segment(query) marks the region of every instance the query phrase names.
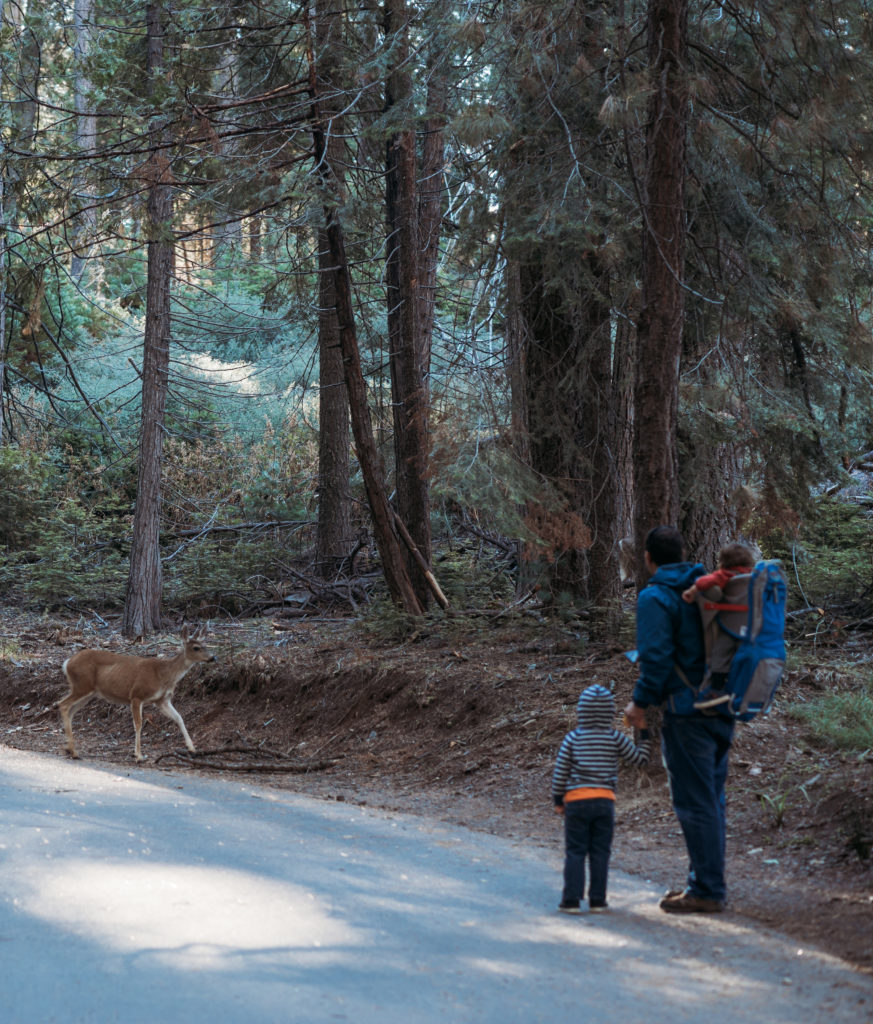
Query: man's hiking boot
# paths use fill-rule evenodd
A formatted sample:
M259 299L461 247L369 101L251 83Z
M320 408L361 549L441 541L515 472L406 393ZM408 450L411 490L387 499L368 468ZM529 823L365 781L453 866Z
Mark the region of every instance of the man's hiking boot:
M559 905L558 910L563 913L570 914L581 914L581 910L579 901L571 901L563 900Z
M680 891L673 890L667 893L661 900L659 904L661 910L668 913L715 913L724 911L724 901L695 896L686 890Z

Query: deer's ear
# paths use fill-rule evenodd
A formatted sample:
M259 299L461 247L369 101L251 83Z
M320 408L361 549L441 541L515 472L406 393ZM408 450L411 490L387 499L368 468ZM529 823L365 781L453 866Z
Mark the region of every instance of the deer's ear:
M183 642L188 642L189 638L188 628L187 625L184 625L181 632L181 638Z
M204 628L202 624L197 627L197 628L191 636L191 640L200 639L204 632Z

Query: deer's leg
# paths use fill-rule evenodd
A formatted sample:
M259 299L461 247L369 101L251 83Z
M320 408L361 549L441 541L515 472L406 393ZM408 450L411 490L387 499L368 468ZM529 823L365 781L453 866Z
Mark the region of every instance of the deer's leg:
M142 709L142 701L137 699L131 699L131 709L135 732L135 746L134 755L136 760L140 761L144 760L141 750Z
M156 705L159 710L178 725L182 733L186 746L189 751L194 752L195 748L186 728L182 718L169 699L165 698Z
M59 702L58 706L66 738L66 749L72 758L78 759L78 754L75 748L72 730L72 717L78 709L90 701L94 695L93 691L82 696L77 696L72 692L65 698Z

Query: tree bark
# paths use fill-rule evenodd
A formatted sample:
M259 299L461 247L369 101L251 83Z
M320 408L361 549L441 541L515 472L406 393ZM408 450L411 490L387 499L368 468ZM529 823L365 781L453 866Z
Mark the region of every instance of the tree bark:
M6 323L7 299L7 269L8 265L7 242L7 228L5 166L0 168L0 446L4 444L5 415L6 366L8 350L8 341Z
M685 224L684 205L688 103L685 70L687 19L687 0L650 0L648 11L648 52L652 92L646 138L646 170L643 201L642 280L642 303L637 332L634 463L635 531L638 549L638 583L647 578L642 559L642 542L649 529L660 524L679 525L679 481L677 447L678 385L683 332Z
M548 266L530 257L517 267L519 295L510 299L524 328L514 327L526 340L523 360L512 373L523 373L524 400L520 407L527 416L525 433L532 468L548 480L563 501L565 511L542 509L540 528L554 548L554 560L548 574L554 598L562 593L600 604L618 595L619 583L615 533L618 489L615 443L618 435L613 389L608 278L593 256L567 255L561 287L548 282ZM583 265L587 273L572 281L568 272L571 265Z
M417 236L416 153L415 129L411 124L412 84L409 72L408 16L405 0L386 0L384 7L384 28L391 52L391 68L386 81L386 113L408 124L390 134L386 146L386 285L388 312L389 362L392 392L397 509L423 558L429 562L431 547L429 490L427 477L429 412L424 365L429 349L420 333L420 261ZM412 556L406 552L407 568L422 606L428 606L430 590L417 571Z
M326 230L320 229L318 245L319 318L319 412L318 505L316 535L316 571L324 578L332 578L342 566L352 547L349 446L349 405L344 373L336 299L335 269ZM318 82L319 88L328 95L335 93L339 75L335 51L340 42L341 12L340 0L317 0L315 8ZM341 127L334 102L323 100L322 111L330 126L327 157L334 174L335 186L341 195L344 191L341 168L344 146L340 137Z
M160 530L162 450L169 366L170 318L170 287L173 265L172 219L173 215L172 174L162 118L153 118L149 128L151 155L147 171L150 181L147 204L148 244L146 312L143 353L141 428L139 442L138 481L127 592L122 620L122 632L127 636L140 636L160 628L162 576L159 537ZM146 10L148 45L147 63L150 92L162 71L164 54L164 30L161 5L151 3Z
M79 154L92 156L96 151L96 116L89 106L88 95L92 86L83 69L83 62L91 52L91 26L94 0L74 0L74 23L75 33L74 54L76 61L76 70L74 78L74 101L76 113L76 148ZM96 212L91 206L93 189L87 182L85 173L79 171L75 178L75 189L78 201L84 203L85 208L74 223L72 244L73 254L71 259L70 272L72 280L81 286L85 285L84 275L90 240L94 234L96 223Z
M5 72L13 89L16 102L8 110L8 132L0 133L0 443L4 442L5 406L4 399L8 376L7 368L11 343L11 327L7 315L10 299L14 299L14 291L10 296L10 258L8 244L8 229L19 219L18 206L22 191L22 162L28 158L17 156L6 149L6 143L10 140L15 148L26 150L31 148L36 121L41 65L40 44L31 27L24 22L24 4L14 3L7 6L0 2L0 24L10 35L17 59Z
M387 585L392 598L399 607L410 614L421 614L423 607L412 584L401 543L394 529L394 514L389 503L379 456L373 433L356 332L350 273L345 248L344 234L337 207L339 198L335 179L330 165L325 127L313 56L310 54L310 89L312 112L311 124L315 163L325 195L326 236L333 269L337 317L345 381L348 393L353 435L373 521L374 533Z
M447 83L438 55L431 51L428 62L427 114L425 122L417 187L418 203L417 223L419 276L418 295L418 320L417 333L419 352L420 372L429 401L429 379L436 304L436 284L440 245L444 185L446 102Z

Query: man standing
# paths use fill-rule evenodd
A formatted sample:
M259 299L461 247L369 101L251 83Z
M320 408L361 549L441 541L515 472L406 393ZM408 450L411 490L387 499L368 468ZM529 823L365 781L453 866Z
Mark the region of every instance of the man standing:
M652 705L664 705L662 744L674 811L682 829L691 865L685 889L668 892L659 905L669 913L718 912L725 908L725 783L733 731L733 718L694 709L695 691L704 676L705 658L700 616L696 604L685 603L680 595L704 573L703 567L683 561L685 554L682 535L674 527L660 526L650 531L645 542L645 564L653 575L639 595L637 613L637 641L640 675L625 713L632 726L645 728L645 709Z

